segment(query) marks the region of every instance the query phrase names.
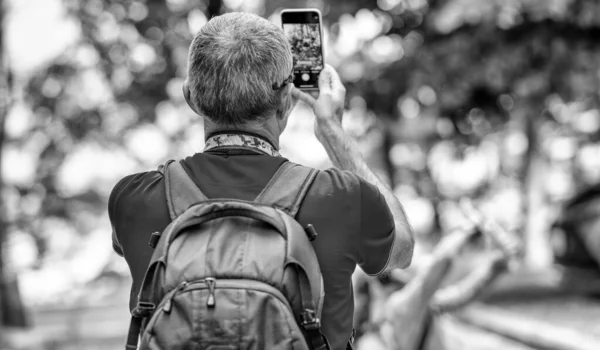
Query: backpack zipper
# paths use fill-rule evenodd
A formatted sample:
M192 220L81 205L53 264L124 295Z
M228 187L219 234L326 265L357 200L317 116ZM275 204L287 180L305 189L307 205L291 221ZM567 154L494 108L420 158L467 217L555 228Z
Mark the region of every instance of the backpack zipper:
M211 308L215 307L216 302L215 297L216 281L217 279L212 277L208 277L203 279L197 280L190 282L185 281L181 283L175 288L164 302L162 309L165 313L169 313L172 308L172 303L174 298L181 293L187 292L192 290L201 289L208 289L209 293L206 303L207 306ZM263 282L243 279L219 279L220 288L227 289L249 289L258 291L268 293L274 296L290 308L289 303L282 293L279 290L272 286Z
M208 296L206 305L211 308L215 306L215 291L216 279L212 277L207 277L207 278L193 282L184 281L177 286L171 293L171 295L167 298L165 303L162 309L165 313L169 313L171 311L173 299L190 284L203 283L207 285L209 292L209 296Z
M207 285L209 289L209 295L207 299L207 306L213 308L215 305L215 297L214 292L215 294L215 289L216 279L211 277L208 277L204 280Z
M177 294L182 290L189 284L187 281L183 281L172 291L170 296L169 297L166 301L162 309L165 313L169 313L171 311L172 305L172 301Z
M216 278L210 277L190 282L185 281L180 283L179 285L169 292L171 294L165 299L163 299L164 304L158 306L164 313L169 314L172 308L173 299L179 294L194 290L208 289L209 293L206 305L212 309L215 305L215 300ZM242 279L219 279L220 288L225 289L229 289L252 290L270 294L280 301L284 305L288 308L292 309L288 301L280 291L271 285L258 281ZM154 319L158 316L154 315L151 319Z

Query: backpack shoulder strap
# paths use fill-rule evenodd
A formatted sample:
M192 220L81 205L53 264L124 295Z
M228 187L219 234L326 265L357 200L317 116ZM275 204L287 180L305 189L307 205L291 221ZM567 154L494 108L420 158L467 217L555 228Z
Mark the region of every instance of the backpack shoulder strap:
M297 316L301 319L301 325L304 330L311 349L318 350L327 350L331 349L327 339L322 333L320 321L324 292L323 282L316 256L311 244L299 244L299 236L294 237L294 230L289 237L287 264L295 264L298 269L298 282L302 308ZM253 202L257 203L274 206L284 211L295 218L301 204L317 174L317 170L286 161L281 165L267 185ZM304 238L300 240L308 241L314 239L315 233L306 231L313 228L310 224L305 230L309 239Z
M286 161L282 164L262 191L256 198L254 202L262 204L275 206L289 214L290 216L295 217L299 209L302 202L317 174L317 170Z
M163 173L165 177L165 184L167 204L171 220L173 220L183 213L188 208L194 204L208 199L187 174L179 161L170 160L165 163L164 168L158 170Z

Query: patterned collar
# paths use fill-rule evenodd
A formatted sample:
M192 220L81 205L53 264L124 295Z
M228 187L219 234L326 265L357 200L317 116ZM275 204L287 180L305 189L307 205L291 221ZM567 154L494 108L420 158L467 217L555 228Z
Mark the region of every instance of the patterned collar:
M270 156L279 157L281 156L277 149L270 143L264 139L253 135L238 133L221 133L210 136L206 141L204 152L205 151L216 149L251 149Z

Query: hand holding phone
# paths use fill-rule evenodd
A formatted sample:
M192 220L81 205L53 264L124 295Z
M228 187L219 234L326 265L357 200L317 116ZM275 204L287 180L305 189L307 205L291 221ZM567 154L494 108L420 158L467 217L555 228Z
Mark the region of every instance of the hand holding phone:
M322 39L322 29L321 14L318 9L286 9L281 12L281 19L284 32L289 41L294 59L294 85L298 88L304 90L318 90L318 80L319 74L324 67L324 61Z
M300 100L306 103L313 109L315 116L315 133L320 142L324 133L322 129L326 129L332 127L341 129L346 90L334 68L329 65L325 65L324 69L320 73L318 80L319 95L317 99L314 98L307 93L295 88L292 91L292 95L295 99Z

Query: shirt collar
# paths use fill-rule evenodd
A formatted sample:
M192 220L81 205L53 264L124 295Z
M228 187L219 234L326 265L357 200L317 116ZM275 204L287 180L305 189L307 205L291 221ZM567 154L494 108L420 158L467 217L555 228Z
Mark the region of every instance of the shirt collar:
M220 132L212 134L207 138L204 151L223 149L244 149L256 151L260 153L275 157L279 157L281 156L277 149L267 140L257 135L248 133L234 132Z

